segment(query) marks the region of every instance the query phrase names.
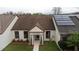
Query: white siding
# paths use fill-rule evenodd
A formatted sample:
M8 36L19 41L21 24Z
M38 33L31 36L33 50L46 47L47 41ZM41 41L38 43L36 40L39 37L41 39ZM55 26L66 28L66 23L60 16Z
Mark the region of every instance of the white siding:
M51 33L50 34L50 38L53 40L55 40L55 34L56 36L55 31L56 30L50 31Z
M15 38L15 34L14 31L10 31L13 33L13 40Z
M13 32L11 32L11 30L16 21L17 21L18 17L16 16L14 20L12 22L8 27L4 33L0 35L0 50L1 50L7 46L11 41L12 43L12 41L14 37L13 36Z
M24 31L19 31L19 37L20 39L18 40L23 40L24 38Z

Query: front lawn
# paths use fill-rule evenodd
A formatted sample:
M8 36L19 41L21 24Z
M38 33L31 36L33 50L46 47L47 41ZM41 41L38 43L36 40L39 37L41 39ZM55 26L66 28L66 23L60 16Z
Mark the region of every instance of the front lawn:
M45 40L44 45L40 46L40 49L38 50L43 51L59 51L59 49L54 41L46 41Z
M28 42L14 42L10 43L7 47L2 50L4 51L32 51L33 47L33 46L26 44Z

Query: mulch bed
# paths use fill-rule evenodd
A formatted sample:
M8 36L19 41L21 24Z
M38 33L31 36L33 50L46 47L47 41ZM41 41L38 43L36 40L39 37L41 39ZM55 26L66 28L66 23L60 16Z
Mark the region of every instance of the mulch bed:
M16 44L23 44L30 45L32 44L26 41L14 41L11 43Z

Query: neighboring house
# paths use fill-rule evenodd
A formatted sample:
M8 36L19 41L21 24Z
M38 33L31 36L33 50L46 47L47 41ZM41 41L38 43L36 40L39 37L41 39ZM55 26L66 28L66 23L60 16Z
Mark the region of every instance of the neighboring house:
M56 41L57 44L61 39L65 39L63 38L65 37L69 34L76 31L77 32L79 32L79 19L78 15L74 16L75 15L55 15L51 16L45 15L21 15L17 16L9 15L0 15L0 50L2 50L4 48L10 43L14 40L15 41L27 41L27 40L33 45L36 40L37 42L37 40L41 42L39 43L43 45L45 40L46 41L52 40Z
M11 30L13 26L17 20L19 18L17 16L9 15L0 15L0 50L1 50L7 46L8 44L12 42L13 38L13 34Z
M56 20L54 20L56 27L55 25L56 30L56 34L57 38L56 36L56 42L57 42L63 39L66 39L68 35L74 32L79 32L79 15L54 15L54 19Z

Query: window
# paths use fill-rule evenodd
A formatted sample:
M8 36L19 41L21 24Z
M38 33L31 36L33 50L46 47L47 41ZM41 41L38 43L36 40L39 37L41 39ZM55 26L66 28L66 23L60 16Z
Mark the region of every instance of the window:
M19 32L17 31L15 31L15 38L19 38Z
M50 38L50 31L46 31L46 38Z
M28 32L26 31L24 31L24 38L28 38Z

